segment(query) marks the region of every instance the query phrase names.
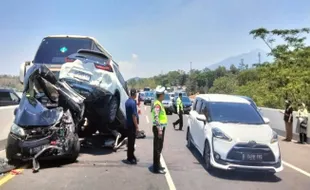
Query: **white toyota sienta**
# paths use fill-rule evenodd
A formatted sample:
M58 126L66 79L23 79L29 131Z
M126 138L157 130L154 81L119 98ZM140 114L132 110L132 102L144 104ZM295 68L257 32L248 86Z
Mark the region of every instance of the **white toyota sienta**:
M257 110L251 106L249 101L241 97L231 95L217 94L201 94L196 97L193 107L189 114L187 134L187 147L195 146L204 158L205 168L210 171L214 168L226 170L235 170L260 171L274 174L283 170L280 149L278 141L278 135L273 131L268 122L266 122Z

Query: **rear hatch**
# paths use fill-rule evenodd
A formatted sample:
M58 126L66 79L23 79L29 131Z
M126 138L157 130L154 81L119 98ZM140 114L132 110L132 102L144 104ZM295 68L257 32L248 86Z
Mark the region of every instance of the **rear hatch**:
M36 54L33 63L36 64L44 64L58 77L61 66L63 64L66 62L66 58L70 55L77 52L80 49L91 49L92 45L92 40L87 38L61 37L47 37L42 40L42 41Z

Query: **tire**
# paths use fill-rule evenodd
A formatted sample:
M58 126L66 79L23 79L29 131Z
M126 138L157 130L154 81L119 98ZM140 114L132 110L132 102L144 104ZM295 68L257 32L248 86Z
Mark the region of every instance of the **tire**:
M68 156L69 161L71 162L75 162L79 156L80 150L80 143L78 135L75 134L73 145L71 148L72 148L70 156Z
M204 166L207 171L210 172L214 169L212 165L211 164L211 151L210 146L208 141L206 141L205 144L203 156Z
M191 141L191 137L190 130L188 127L187 132L186 138L187 142L187 146L188 148L192 148L193 146Z
M110 124L114 122L116 118L119 108L120 101L119 101L118 97L114 95L114 97L113 95L108 105L108 118L107 116L108 120L108 124L109 122Z

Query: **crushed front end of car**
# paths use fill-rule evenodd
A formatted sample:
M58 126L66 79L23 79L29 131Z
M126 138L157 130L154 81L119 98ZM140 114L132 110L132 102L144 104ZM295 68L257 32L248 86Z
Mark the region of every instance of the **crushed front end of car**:
M28 71L25 78L24 91L19 106L14 112L15 118L8 135L6 150L6 155L9 162L24 161L28 161L32 160L34 171L38 171L40 167L38 160L45 158L53 158L63 156L71 161L75 161L79 154L80 148L80 144L76 129L77 129L76 124L78 124L84 111L83 102L83 98L75 99L77 96L70 96L58 87L57 86L57 81L51 72L43 65L33 65Z

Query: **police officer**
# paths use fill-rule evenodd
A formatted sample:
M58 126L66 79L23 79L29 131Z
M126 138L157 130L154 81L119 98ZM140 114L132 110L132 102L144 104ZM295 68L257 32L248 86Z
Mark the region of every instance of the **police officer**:
M156 99L153 103L151 113L152 111L153 131L154 136L153 147L153 171L154 173L165 174L164 168L161 166L160 161L160 157L163 147L164 138L165 132L165 126L166 128L168 122L166 113L164 108L162 104L162 100L164 99L164 95L165 87L159 86L158 86L155 91L156 91Z
M179 117L179 119L173 123L173 126L175 130L175 127L178 123L179 125L179 130L182 130L183 126L183 106L182 97L182 93L179 93L179 97L177 98L176 103L177 113Z

